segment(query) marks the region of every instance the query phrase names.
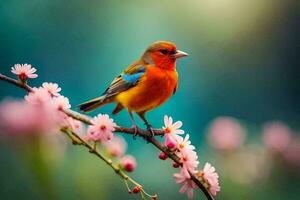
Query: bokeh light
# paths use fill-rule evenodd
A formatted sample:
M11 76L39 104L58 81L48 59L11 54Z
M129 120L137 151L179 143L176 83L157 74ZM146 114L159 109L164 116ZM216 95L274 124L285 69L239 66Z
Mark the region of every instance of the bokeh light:
M190 136L192 142L197 148L201 167L207 162L212 163L220 174L221 192L216 199L298 199L300 180L299 142L300 114L299 21L300 17L299 2L295 0L278 1L274 0L199 0L183 1L177 0L155 1L102 1L32 0L28 1L6 0L0 2L0 21L1 25L0 38L0 73L10 74L10 68L17 63L29 63L37 69L38 78L30 81L31 85L37 86L44 82L56 82L62 89L62 93L70 99L70 103L75 110L76 105L101 94L112 80L116 76L132 62L138 59L149 44L157 40L169 40L176 43L178 48L189 53L190 56L178 61L179 87L176 93L167 103L147 115L153 127L159 128L163 126L163 116L166 114L184 122L183 128ZM0 189L1 199L40 199L49 196L56 199L131 199L121 182L106 165L91 156L83 149L74 147L66 141L49 139L49 143L43 140L29 148L17 148L2 138L3 129L0 136ZM150 192L159 194L160 199L187 199L185 195L178 195L179 186L174 183L172 163L160 161L157 157L159 152L141 139L134 140L129 136L125 136L128 152L136 157L137 168L132 177L139 179ZM229 151L221 148L217 149L207 139L211 125L222 116L233 121L241 136L222 139L222 128L230 135L232 130L227 127L219 127L220 142L227 141L237 145ZM267 123L275 123L279 121L288 129L290 139L275 139L270 142L264 128ZM25 95L24 91L0 81L0 97L1 101L8 97L21 98ZM117 124L130 127L130 121L125 111L113 117ZM272 141L276 143L283 142L284 148L274 154L269 148ZM106 113L110 114L114 106L109 105L88 114ZM203 193L197 191L194 199L204 199ZM142 127L143 123L138 120L138 125Z

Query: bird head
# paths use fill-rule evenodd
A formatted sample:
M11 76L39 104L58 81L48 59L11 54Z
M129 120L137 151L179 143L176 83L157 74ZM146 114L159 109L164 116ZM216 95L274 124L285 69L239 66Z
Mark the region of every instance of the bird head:
M146 49L146 50L141 58L144 63L153 65L157 67L165 69L169 69L171 70L176 68L176 60L179 58L183 57L188 56L188 54L182 51L178 50L177 49L175 44L167 41L158 41L153 43Z

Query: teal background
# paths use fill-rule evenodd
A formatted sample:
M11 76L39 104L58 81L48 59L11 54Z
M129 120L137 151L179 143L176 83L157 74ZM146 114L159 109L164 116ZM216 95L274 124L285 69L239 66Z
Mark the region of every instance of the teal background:
M264 122L275 120L282 120L295 130L300 130L300 112L299 21L300 17L299 2L291 0L280 1L274 0L226 0L156 1L86 1L32 0L28 1L8 0L0 0L0 72L9 75L11 66L17 63L29 63L38 70L38 79L31 80L29 84L37 86L45 81L58 83L62 89L62 94L68 97L75 110L76 105L103 92L112 79L132 62L141 56L145 48L151 43L157 40L168 40L177 44L178 49L188 52L190 56L178 61L179 85L177 92L167 103L148 114L148 118L154 127L162 127L165 113L177 120L183 120L185 132L191 133L191 140L198 150L202 167L205 161L215 162L204 135L209 122L218 116L232 116L242 120L250 130L259 130ZM102 163L81 149L69 145L63 158L55 158L51 163L52 180L58 199L133 199L134 197L127 194L122 182ZM136 140L126 137L129 147L128 152L136 156L138 163L138 170L131 175L140 180L148 191L159 194L160 199L186 199L185 195L178 195L179 187L175 184L172 175L176 171L170 167L170 162L163 162L157 159L158 151L140 139ZM0 157L0 191L1 199L40 199L42 194L38 182L30 169L19 158L21 154L5 144L1 144ZM255 186L247 187L234 185L228 181L221 182L222 191L218 199L295 199L299 194L299 173L295 177L281 182L286 190L279 192L277 187L267 184L268 192L263 189L253 192ZM6 83L0 82L0 97L23 97L24 92ZM130 126L130 121L125 111L114 117L118 125ZM91 115L112 112L113 104L94 111ZM259 142L259 131L250 131L248 137ZM201 192L196 192L196 198L203 197Z

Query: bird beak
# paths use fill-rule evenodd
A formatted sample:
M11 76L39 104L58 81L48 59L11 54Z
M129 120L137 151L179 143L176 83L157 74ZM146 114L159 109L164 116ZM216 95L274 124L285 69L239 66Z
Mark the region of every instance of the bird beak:
M188 54L182 51L178 50L177 49L175 55L174 53L174 58L177 59L183 57L188 56Z

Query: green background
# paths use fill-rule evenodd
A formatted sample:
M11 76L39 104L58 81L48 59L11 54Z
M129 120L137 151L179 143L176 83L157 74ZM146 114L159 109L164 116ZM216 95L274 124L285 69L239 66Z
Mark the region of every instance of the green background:
M218 116L232 116L241 120L248 130L249 143L260 143L260 129L266 121L281 120L297 131L300 127L300 87L299 46L300 40L299 27L300 13L298 1L286 0L214 0L166 1L100 1L32 0L28 1L0 0L0 72L9 75L11 66L17 63L29 63L38 70L39 77L29 83L36 86L45 81L58 83L62 89L62 94L69 98L73 108L78 104L103 92L112 79L141 55L148 45L157 40L168 40L177 44L178 49L188 52L190 56L178 61L179 85L177 92L167 103L148 114L148 119L154 127L162 127L164 114L168 114L176 120L183 120L185 132L191 133L191 140L198 150L201 166L208 160L218 167L215 154L207 144L205 133L209 122ZM58 158L55 153L49 165L53 187L58 199L139 199L127 194L122 182L108 167L81 149L69 145L64 155ZM146 189L153 193L157 192L161 199L186 199L185 195L178 195L179 186L175 184L172 175L176 170L172 168L170 162L163 162L157 159L158 151L141 139L134 140L130 137L126 137L129 147L128 152L136 156L139 166L132 176L141 181ZM36 177L22 160L19 152L4 143L0 145L0 199L40 199L43 192ZM240 185L221 177L221 192L217 199L296 199L299 195L299 172L288 177L281 170L278 177L262 183L256 183L252 185ZM24 92L6 83L0 82L0 97L22 97ZM130 126L130 121L125 111L114 117L118 125ZM94 111L91 115L112 112L113 104ZM196 192L196 199L203 198L201 192ZM279 177L286 177L283 181Z

